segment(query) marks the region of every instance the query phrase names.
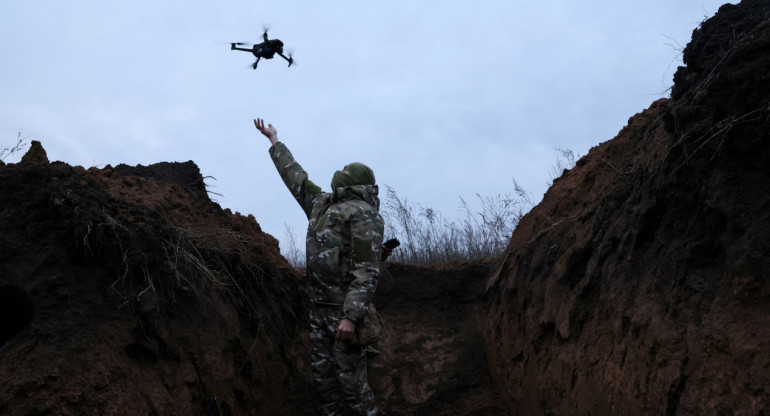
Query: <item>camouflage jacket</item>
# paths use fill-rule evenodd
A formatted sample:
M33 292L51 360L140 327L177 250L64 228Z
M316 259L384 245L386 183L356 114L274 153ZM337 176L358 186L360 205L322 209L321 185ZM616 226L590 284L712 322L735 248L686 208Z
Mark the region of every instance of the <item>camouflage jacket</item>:
M284 182L305 213L309 221L306 240L307 274L307 289L311 302L322 305L340 305L344 316L356 323L361 322L372 299L378 283L379 265L384 228L384 221L378 212L379 206L377 185L360 185L336 188L332 193L326 193L308 178L308 174L294 159L290 151L281 141L270 148L270 155Z

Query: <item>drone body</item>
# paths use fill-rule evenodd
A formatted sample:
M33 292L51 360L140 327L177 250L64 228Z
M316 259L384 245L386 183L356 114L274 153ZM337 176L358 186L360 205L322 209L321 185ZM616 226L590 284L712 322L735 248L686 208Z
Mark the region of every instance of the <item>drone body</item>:
M264 42L258 44L254 44L251 48L241 48L236 45L246 45L243 43L231 43L231 50L237 50L251 52L257 59L252 65L253 70L257 68L258 63L261 58L268 59L272 59L276 53L288 62L290 67L294 61L290 54L288 57L283 53L283 42L278 39L268 39L267 32L266 30L263 35Z

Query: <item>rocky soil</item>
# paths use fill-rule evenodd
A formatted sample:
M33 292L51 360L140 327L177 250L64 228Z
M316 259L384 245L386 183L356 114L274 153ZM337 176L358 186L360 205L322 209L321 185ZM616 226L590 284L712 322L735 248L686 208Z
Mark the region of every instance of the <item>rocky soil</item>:
M376 301L385 322L382 355L370 364L370 381L385 415L768 415L770 409L770 176L770 1L751 0L723 7L694 31L669 99L660 99L631 119L615 138L595 147L549 189L543 201L522 219L502 260L430 268L398 264L384 264ZM0 355L0 415L203 415L205 398L193 357L197 357L208 390L222 415L311 415L314 399L308 361L307 310L301 275L280 256L277 239L262 232L257 219L224 209L209 199L203 177L193 162L86 169L48 160L43 145L34 141L20 163L0 165L0 282L20 285L34 297L37 311L30 327L14 337Z

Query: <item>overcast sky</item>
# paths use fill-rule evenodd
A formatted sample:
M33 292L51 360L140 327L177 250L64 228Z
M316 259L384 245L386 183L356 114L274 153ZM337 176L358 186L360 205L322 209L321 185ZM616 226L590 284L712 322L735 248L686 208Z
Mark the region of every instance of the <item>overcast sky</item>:
M269 142L255 130L251 120L258 115L277 127L280 139L286 143L314 181L328 189L333 172L352 160L371 165L383 192L386 184L409 202L436 209L446 217L458 216L459 200L511 193L514 179L539 201L547 188L560 147L584 155L592 147L614 137L630 117L669 94L673 75L694 29L726 2L706 0L461 1L223 1L3 0L0 13L0 147L14 145L17 135L41 141L50 159L87 167L193 160L200 168L221 207L255 216L265 231L283 240L285 223L303 236L307 221L279 178L268 155ZM283 59L261 60L257 71L251 70L252 54L230 50L230 42L259 43L265 24L271 38L280 38L299 64L289 68ZM5 162L18 162L16 154Z

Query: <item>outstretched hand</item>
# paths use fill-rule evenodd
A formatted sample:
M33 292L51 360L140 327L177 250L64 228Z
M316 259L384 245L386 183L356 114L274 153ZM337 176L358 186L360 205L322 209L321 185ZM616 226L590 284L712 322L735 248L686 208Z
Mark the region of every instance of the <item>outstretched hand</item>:
M259 118L253 120L256 128L264 135L268 138L272 145L275 145L278 141L277 131L275 127L271 124L265 127L263 119Z

